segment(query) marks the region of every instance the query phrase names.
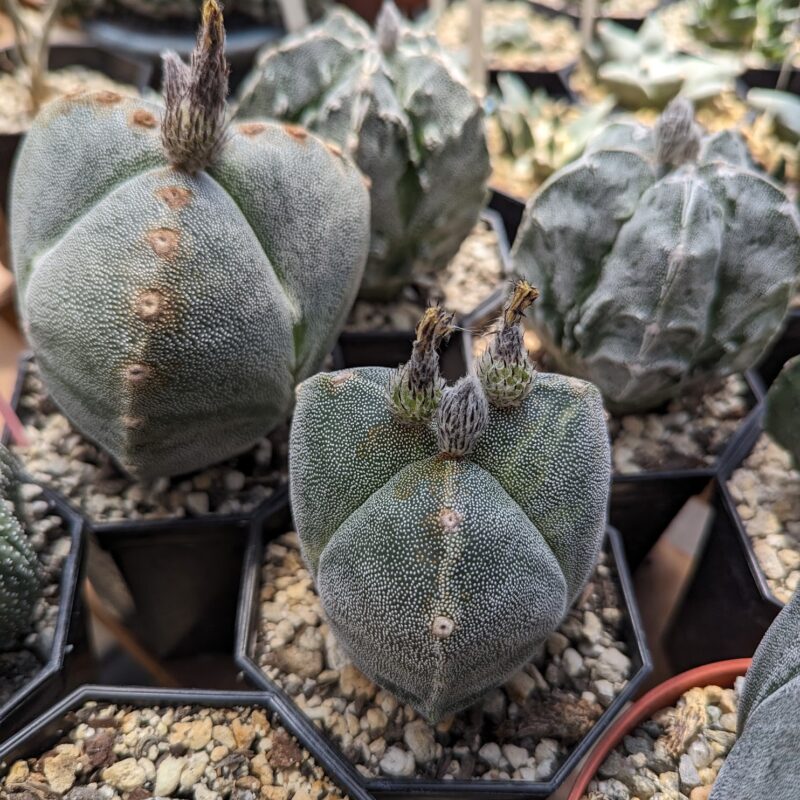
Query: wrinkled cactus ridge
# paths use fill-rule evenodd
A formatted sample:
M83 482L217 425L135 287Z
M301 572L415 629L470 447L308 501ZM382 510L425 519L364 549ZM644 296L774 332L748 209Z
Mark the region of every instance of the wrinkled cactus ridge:
M374 34L364 22L345 9L335 10L316 26L262 53L255 69L243 86L237 117L263 116L298 123L341 145L371 182L372 220L370 252L361 294L387 300L411 280L415 267L441 268L452 258L476 222L485 199L485 187L490 171L481 105L447 61L433 37L406 24L390 0L383 7Z
M37 119L22 147L15 172L11 202L11 236L20 312L49 393L72 422L86 435L108 450L125 469L140 477L183 473L244 451L290 414L295 384L317 370L343 324L358 288L368 246L369 197L361 174L341 152L297 127L258 121L226 126L227 69L222 54L224 33L218 7L209 2L190 68L173 55L165 58L165 107L107 92L72 97L49 105Z
M690 104L679 98L665 111L655 129L621 123L609 126L589 143L583 157L553 175L529 201L512 253L515 271L542 291L531 320L560 371L595 382L612 412L624 413L651 410L689 390L751 367L778 334L797 282L800 265L800 230L797 211L782 190L751 166L743 141L731 131L704 138L693 121Z
M610 450L599 393L588 383L558 375L538 374L522 352L519 319L534 290L521 285L505 309L488 359L474 375L440 390L435 409L422 416L395 403L390 391L398 371L384 368L363 368L313 376L300 385L290 440L290 479L293 513L304 554L332 629L359 669L433 721L465 707L522 667L558 625L591 573L603 540L610 473ZM431 363L429 346L422 346L411 357ZM427 373L428 384L441 388L438 370ZM425 370L405 370L418 376Z
M34 607L40 593L40 582L37 557L30 543L23 525L24 516L20 494L18 466L6 448L0 445L0 651L15 645L19 636L28 630Z
M800 357L795 357L787 362L768 392L766 406L765 429L777 443L791 454L796 468L800 469Z
M763 800L767 798L796 798L800 777L797 755L800 751L800 607L800 596L796 592L768 630L757 650L747 674L738 709L738 739L725 761L714 784L710 800Z

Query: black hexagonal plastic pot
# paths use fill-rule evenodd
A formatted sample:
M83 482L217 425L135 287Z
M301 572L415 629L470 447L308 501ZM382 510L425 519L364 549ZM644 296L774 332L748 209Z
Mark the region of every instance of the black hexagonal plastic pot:
M334 352L334 367L338 369L371 366L396 367L410 358L415 334L413 330L397 330L395 331L344 331L340 336ZM463 359L463 349L460 332L456 331L442 348L440 355L440 364L442 373L447 380L453 381L466 374L466 365ZM480 218L491 227L497 235L500 258L503 264L503 275L510 274L509 259L509 247L502 218L498 213L490 209L485 209Z
M149 85L152 73L152 66L148 63L104 49L89 45L53 45L49 52L49 65L51 69L59 69L70 66L80 66L100 72L115 81L132 85L141 91ZM16 151L24 135L23 133L0 133L0 211L7 208L12 165Z
M251 523L288 506L287 489L281 486L249 513L209 514L193 517L96 522L54 488L48 490L75 514L81 516L103 550L111 556L130 593L136 611L124 621L152 654L162 659L190 657L199 653L231 653L241 565ZM18 408L23 386L25 366L32 356L22 355L11 405L14 411ZM9 442L10 432L6 426L1 442Z
M86 613L81 594L81 588L85 567L86 543L83 519L64 503L62 499L50 490L43 488L43 498L50 506L49 513L60 516L70 536L70 549L63 565L59 586L58 612L50 656L35 675L0 707L0 735L8 736L37 716L75 686L91 677L92 671Z
M617 531L609 526L605 546L612 559L619 580L625 612L624 634L632 663L631 677L627 685L603 713L592 729L571 751L552 778L546 782L533 782L509 780L446 780L394 778L384 777L369 779L359 776L362 787L380 797L402 798L484 798L488 800L510 800L514 798L545 798L557 789L587 753L627 702L637 696L640 687L653 667L641 622L621 539ZM258 626L258 606L264 550L267 542L286 531L286 526L255 527L250 538L243 573L236 630L236 661L246 677L256 686L280 696L288 712L307 721L303 713L289 696L260 670L253 656ZM316 736L334 750L343 767L352 769L350 762L337 746L324 732L315 728Z
M39 756L51 749L71 726L70 713L91 701L128 705L134 707L191 705L202 707L227 708L241 706L264 708L271 720L276 720L306 749L334 783L352 800L371 800L371 795L362 788L354 770L341 762L336 753L318 735L312 724L294 714L281 697L268 692L222 692L195 690L170 690L130 687L121 688L93 685L87 685L78 689L48 710L23 729L0 745L0 769L6 770L15 760Z

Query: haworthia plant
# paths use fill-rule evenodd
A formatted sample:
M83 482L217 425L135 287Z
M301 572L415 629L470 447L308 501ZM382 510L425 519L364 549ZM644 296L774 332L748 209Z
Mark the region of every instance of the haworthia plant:
M245 450L289 415L296 384L318 369L344 322L359 285L369 243L369 195L359 170L340 150L293 126L260 121L225 124L227 82L222 17L215 0L207 0L191 69L173 55L165 57L165 107L107 92L71 97L50 105L37 119L22 147L15 172L11 202L11 235L20 311L49 393L76 426L110 452L126 470L140 477L187 472Z
M6 448L0 445L0 650L13 646L20 635L26 632L29 626L34 606L40 594L40 582L37 556L30 543L23 524L25 519L20 494L18 466Z
M782 191L751 165L742 139L729 131L705 138L694 123L690 103L679 98L670 105L654 129L626 124L611 125L590 142L582 158L553 175L528 203L512 255L516 272L542 289L532 321L559 370L597 383L611 411L623 413L651 410L690 389L705 387L721 377L749 369L779 333L800 272L800 223L797 210Z
M714 784L710 800L763 800L767 798L795 798L800 784L800 768L797 763L800 750L800 605L800 596L797 592L772 624L758 648L747 674L738 709L738 740L727 757Z
M662 109L679 94L694 101L706 100L734 87L734 79L743 69L741 63L727 55L699 57L679 53L670 46L665 31L656 17L649 17L637 33L623 26L609 21L598 22L595 38L587 53L595 69L597 81L611 91L623 107L634 109L649 107Z
M600 395L590 383L557 375L537 374L523 349L520 317L537 293L521 283L505 307L496 337L476 367L477 374L447 387L439 374L436 347L449 330L450 319L438 309L429 310L421 322L411 361L398 369L364 368L317 375L301 384L290 438L290 481L293 512L304 553L330 624L346 652L363 672L433 721L465 707L523 666L560 622L592 571L604 536L610 472L610 450Z
M446 59L433 36L406 25L391 0L385 0L374 34L364 22L345 9L333 11L323 22L261 54L256 67L243 86L237 117L265 116L300 124L335 142L351 155L371 183L372 219L370 251L361 295L389 300L410 281L416 268L442 268L453 256L478 219L484 200L490 168L481 105Z
M792 455L796 467L800 470L800 398L800 357L795 357L787 362L768 392L766 405L765 428L775 441Z

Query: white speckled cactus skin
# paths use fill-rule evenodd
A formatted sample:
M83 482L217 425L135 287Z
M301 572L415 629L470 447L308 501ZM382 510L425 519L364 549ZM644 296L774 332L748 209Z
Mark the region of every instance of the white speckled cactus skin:
M33 609L40 592L40 584L37 556L30 544L22 523L22 507L19 495L19 480L16 463L6 448L0 445L0 650L13 646L18 636L28 629Z
M369 197L362 176L348 158L300 128L259 121L233 125L214 142L202 141L195 149L214 158L209 166L193 170L169 163L181 149L183 110L175 118L168 156L161 106L108 93L63 99L44 108L26 138L16 165L11 202L11 234L19 309L49 393L73 423L113 455L122 467L138 477L177 474L208 465L245 450L290 415L296 383L316 371L335 340L357 292L367 252L369 235ZM217 110L200 121L214 127ZM172 60L180 84L184 68ZM177 154L192 163L191 149Z
M771 387L767 396L765 427L767 431L777 443L791 453L796 467L800 468L800 412L800 357L795 357L787 362Z
M490 169L481 104L461 80L432 37L405 24L393 4L385 4L375 33L351 12L339 9L301 34L263 52L252 75L243 84L237 118L260 116L299 123L344 147L371 182L372 226L370 253L362 287L362 296L388 300L410 281L416 266L441 268L451 259L474 225L483 206Z
M797 797L800 784L800 726L797 722L800 718L800 596L797 592L772 624L758 648L747 674L738 710L738 740L725 761L714 785L710 800L763 800L770 798L790 800Z
M624 413L651 410L693 388L701 388L716 379L751 367L779 333L800 271L800 227L797 210L778 187L750 166L745 148L738 135L728 132L702 139L691 120L691 106L679 98L669 106L656 130L625 124L612 125L591 142L584 157L556 173L529 201L512 255L516 272L542 290L531 320L560 371L595 382L612 412Z
M315 375L300 385L290 441L290 486L295 523L327 617L345 651L364 673L434 721L465 707L519 669L557 626L590 574L603 540L610 475L609 444L599 392L588 383L557 375L537 374L526 397L515 405L489 406L476 377L446 388L434 419L414 425L397 417L386 398L394 371L382 367Z

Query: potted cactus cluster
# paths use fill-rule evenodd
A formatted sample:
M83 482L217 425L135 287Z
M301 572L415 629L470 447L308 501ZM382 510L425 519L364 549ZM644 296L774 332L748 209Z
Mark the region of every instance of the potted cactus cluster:
M800 283L800 222L790 160L768 144L796 129L795 108L769 90L741 88L749 62L722 34L771 55L791 21L759 12L754 33L746 2L735 26L709 0L679 15L658 3L438 2L412 21L386 0L373 24L333 3L240 2L201 3L106 0L67 7L95 37L123 35L150 58L159 19L176 46L162 57L160 92L78 91L40 103L15 156L9 196L9 250L16 286L16 315L31 352L21 357L0 464L0 796L99 800L192 797L196 800L313 800L380 795L551 797L588 756L572 790L575 799L689 798L756 797L792 777L775 765L797 753L791 723L800 556L796 527L798 362L790 359L771 388L763 378L791 353L782 332ZM775 617L745 680L743 659L675 677L631 706L655 666L638 606L653 599L646 581L631 575L689 495L718 482L708 546L657 641L660 667L694 658L680 649L705 637L707 661L750 656ZM83 582L87 605L160 685L147 689L88 682ZM758 613L724 626L718 608L757 601ZM503 198L517 204L517 219L495 215ZM225 660L224 680L206 667L209 654ZM279 39L251 57L266 27ZM184 30L200 14L199 31L188 49ZM703 46L677 45L678 29ZM237 42L226 50L226 21Z

